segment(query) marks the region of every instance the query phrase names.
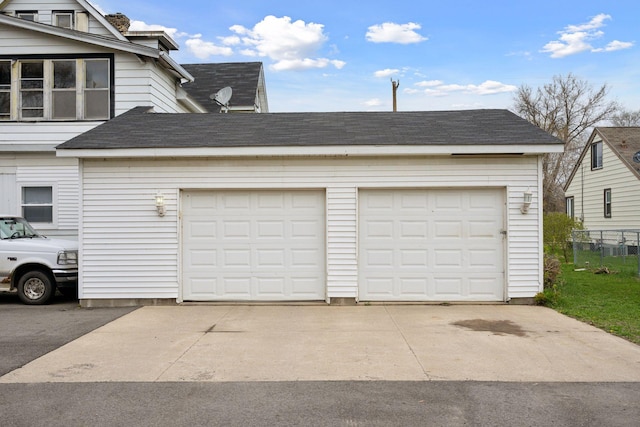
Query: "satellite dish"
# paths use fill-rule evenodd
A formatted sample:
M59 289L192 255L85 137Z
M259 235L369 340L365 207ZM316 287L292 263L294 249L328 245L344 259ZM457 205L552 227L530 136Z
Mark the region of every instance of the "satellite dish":
M228 103L231 98L232 94L232 88L228 86L221 89L214 94L210 95L210 99L211 99L219 105L223 107L226 113L228 107Z

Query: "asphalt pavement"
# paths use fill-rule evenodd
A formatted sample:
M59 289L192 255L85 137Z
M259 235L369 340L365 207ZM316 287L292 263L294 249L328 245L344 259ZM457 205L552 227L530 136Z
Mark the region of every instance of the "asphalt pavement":
M83 309L79 307L78 301L57 295L51 304L42 306L30 306L22 304L15 292L0 292L0 376L20 367L31 361L52 351L134 310L134 308L98 309Z

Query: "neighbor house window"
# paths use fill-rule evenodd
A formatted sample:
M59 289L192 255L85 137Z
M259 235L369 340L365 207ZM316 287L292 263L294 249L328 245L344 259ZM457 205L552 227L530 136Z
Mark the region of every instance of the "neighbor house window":
M11 116L11 61L0 61L0 120L9 120Z
M52 24L55 26L68 29L73 29L73 11L60 11L58 12L53 12L52 17Z
M53 223L53 188L50 186L23 186L21 197L22 215L27 221L35 223Z
M604 192L604 217L607 218L611 218L612 214L611 204L612 200L611 189L605 189Z
M603 167L603 147L602 142L596 142L591 145L591 169L599 169Z
M111 60L106 58L88 58L82 59L70 58L68 59L15 60L15 66L9 61L0 60L0 120L22 120L26 121L45 120L108 120L111 115ZM13 99L18 108L10 106Z
M566 213L570 218L574 218L575 216L574 203L574 197L572 196L570 197L566 197L565 202L566 200Z

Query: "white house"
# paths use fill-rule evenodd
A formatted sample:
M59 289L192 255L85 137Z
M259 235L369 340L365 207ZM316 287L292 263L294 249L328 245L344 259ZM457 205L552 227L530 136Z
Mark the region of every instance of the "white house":
M640 127L597 127L593 131L565 186L565 198L568 215L581 220L587 230L616 230L631 229L640 230L640 216L638 212L640 205Z
M542 154L563 151L563 143L506 110L381 113L287 113L251 115L151 113L148 108L137 108L57 147L60 159L79 159L81 172L80 267L79 297L83 306L190 301L324 301L331 303L350 301L530 301L543 287L542 205Z
M207 65L217 70L230 68L205 64L196 68L203 77L196 85L192 75L170 57L170 53L179 47L165 32L149 31L128 31L128 19L122 14L103 16L86 0L0 0L0 212L23 215L45 234L68 238L76 238L78 225L78 161L73 158L56 158L55 146L123 113L134 107L144 105L165 113L203 113L219 108L207 97L200 96L200 92L208 90L211 95L221 88L215 80L207 80ZM231 100L231 106L241 110L268 111L261 63L249 63L253 97L249 94L246 109ZM189 93L189 84L196 94ZM236 94L242 95L242 87Z

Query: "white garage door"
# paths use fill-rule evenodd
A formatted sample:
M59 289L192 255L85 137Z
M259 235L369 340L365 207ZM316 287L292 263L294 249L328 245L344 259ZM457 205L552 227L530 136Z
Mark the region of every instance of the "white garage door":
M183 299L203 301L210 300L325 300L325 262L324 193L320 191L191 191L183 193Z
M504 301L503 220L504 214L504 191L497 189L448 189L444 190L368 190L359 192L359 300L368 301Z

